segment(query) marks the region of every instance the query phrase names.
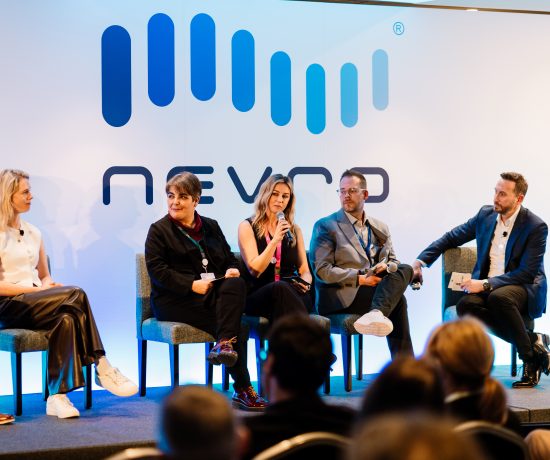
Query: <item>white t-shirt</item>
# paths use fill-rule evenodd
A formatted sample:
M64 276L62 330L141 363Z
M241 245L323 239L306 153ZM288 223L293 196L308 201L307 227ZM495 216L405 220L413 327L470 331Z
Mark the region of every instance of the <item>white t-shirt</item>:
M39 229L30 223L21 220L21 229L24 233L22 236L19 229L9 228L5 232L0 231L0 280L27 287L38 286L42 284L39 278L37 268L39 257L39 253L41 242L41 233Z

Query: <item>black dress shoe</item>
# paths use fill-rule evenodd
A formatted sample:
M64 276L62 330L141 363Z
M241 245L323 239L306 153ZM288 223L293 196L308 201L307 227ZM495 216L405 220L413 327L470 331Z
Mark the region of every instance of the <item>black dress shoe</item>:
M523 369L523 373L520 381L513 382L512 387L515 388L532 388L536 386L539 382L541 373L541 365L536 361L531 362L524 362Z
M540 360L541 365L541 369L546 375L550 375L550 338L548 335L540 333L535 333L538 339L533 343L533 347L535 351L538 355Z

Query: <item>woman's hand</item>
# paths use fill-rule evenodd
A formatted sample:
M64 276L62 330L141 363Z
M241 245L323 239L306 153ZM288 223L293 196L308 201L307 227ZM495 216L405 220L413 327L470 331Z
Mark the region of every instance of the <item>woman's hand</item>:
M236 268L230 268L226 270L225 278L235 278L240 276L240 273L238 269Z
M211 289L212 285L212 281L210 280L206 280L200 279L202 280L195 280L192 285L192 291L198 294L203 295L204 295Z
M282 220L278 220L277 226L274 233L273 237L273 241L277 243L281 242L283 239L285 235L290 228L290 225L288 221L284 219L280 219Z

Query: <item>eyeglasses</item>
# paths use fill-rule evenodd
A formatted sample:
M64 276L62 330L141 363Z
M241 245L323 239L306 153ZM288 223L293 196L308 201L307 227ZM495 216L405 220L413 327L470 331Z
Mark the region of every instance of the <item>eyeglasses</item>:
M366 190L367 189L357 188L350 188L348 189L338 189L336 190L337 192L340 196L344 196L348 194L351 195L355 195L360 193Z

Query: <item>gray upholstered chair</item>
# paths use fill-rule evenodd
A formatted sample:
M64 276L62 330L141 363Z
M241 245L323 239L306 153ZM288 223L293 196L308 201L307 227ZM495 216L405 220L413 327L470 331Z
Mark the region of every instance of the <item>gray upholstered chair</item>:
M42 389L44 400L49 396L47 381L47 360L48 340L46 337L46 331L15 328L10 329L0 329L0 351L10 352L11 356L11 363L13 394L13 410L16 415L22 415L22 353L42 351ZM85 408L88 409L92 407L92 376L91 365L84 367L86 380L85 395Z
M460 291L454 291L448 288L451 275L453 272L464 273L472 273L474 267L477 259L477 247L460 247L447 250L443 255L442 266L442 317L443 321L449 321L457 318L456 305L464 293ZM511 344L511 376L517 376L517 351L516 346ZM528 316L522 316L527 329L532 332L534 329L534 320Z
M205 343L205 354L207 355L211 349L215 340L213 336L199 329L184 323L164 321L158 321L153 315L150 304L151 282L146 267L144 254L136 254L136 322L138 345L139 391L140 396L145 396L146 390L147 346L147 341L154 341L168 344L169 349L172 389L179 385L179 344ZM213 366L206 361L206 381L209 387L212 383L212 376Z

